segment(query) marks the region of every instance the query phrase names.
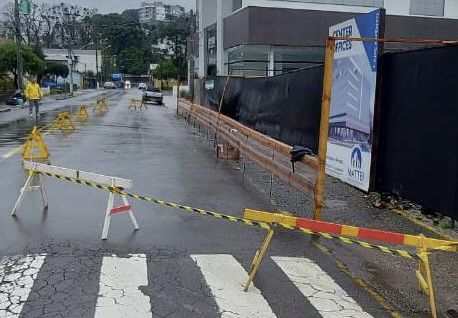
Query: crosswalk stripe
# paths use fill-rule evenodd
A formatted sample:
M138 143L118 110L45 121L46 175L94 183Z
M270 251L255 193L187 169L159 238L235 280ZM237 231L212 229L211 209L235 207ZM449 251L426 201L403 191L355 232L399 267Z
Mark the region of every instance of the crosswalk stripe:
M37 255L32 255L5 257L0 260L0 317L5 318L12 318L19 317L24 304L27 300L37 275L45 260L46 254L39 254Z
M134 318L143 318L152 317L150 298L141 292L140 287L148 285L146 255L142 254L132 254L127 258L121 258L114 255L103 257L100 278L98 295L95 313L95 318L125 317Z
M269 305L257 287L252 286L246 294L243 290L243 285L246 281L248 274L232 255L222 254L217 255L190 255L200 269L205 280L213 295L221 313L221 318L232 318L236 317L241 318L245 317L256 318L265 318L276 317Z
M299 290L310 302L324 318L342 318L346 317L353 318L373 318L367 313L325 272L315 263L307 258L287 257L272 257L273 260L289 278Z

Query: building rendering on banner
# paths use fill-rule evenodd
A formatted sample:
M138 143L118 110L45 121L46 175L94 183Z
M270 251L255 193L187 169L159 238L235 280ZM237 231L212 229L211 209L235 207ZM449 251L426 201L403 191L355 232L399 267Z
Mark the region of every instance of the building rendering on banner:
M185 8L181 6L177 5L172 5L166 4L161 1L146 1L141 3L141 7L139 13L139 23L146 25L152 25L156 24L160 22L167 22L173 20L173 19L182 15L185 13Z
M323 62L325 40L330 26L352 18L357 14L370 12L378 8L384 8L386 12L385 37L394 37L456 39L456 31L458 27L458 1L453 0L279 0L197 0L197 27L196 34L190 37L192 46L197 48L189 59L193 62L189 73L201 78L210 75L222 75L227 74L253 76L271 76ZM401 48L394 46L386 46L385 49L391 50Z

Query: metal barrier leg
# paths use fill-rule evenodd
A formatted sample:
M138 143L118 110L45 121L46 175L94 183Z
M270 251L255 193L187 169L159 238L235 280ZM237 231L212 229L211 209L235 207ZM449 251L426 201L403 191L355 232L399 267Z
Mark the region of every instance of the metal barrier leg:
M134 226L135 230L139 230L139 226L131 208L128 213ZM124 195L122 195L122 199L125 206L130 206L126 196Z
M28 177L23 187L21 188L19 196L17 200L11 213L11 216L14 216L18 210L21 204L25 194L29 189L31 182L34 176L34 174L35 173L31 172Z
M111 216L111 210L113 209L114 199L114 194L110 192L109 196L108 201L106 212L102 235L102 240L106 240L107 238L110 224Z
M274 234L274 232L273 228L270 228L261 246L256 252L251 264L250 269L250 271L248 279L244 288L244 291L247 292L250 285L254 278L264 257L272 239Z
M429 297L430 309L432 318L437 318L437 311L435 301L434 288L433 288L431 271L430 269L429 256L427 247L425 243L425 237L421 233L418 250L418 254L420 258L418 270L416 272L420 292L424 293Z

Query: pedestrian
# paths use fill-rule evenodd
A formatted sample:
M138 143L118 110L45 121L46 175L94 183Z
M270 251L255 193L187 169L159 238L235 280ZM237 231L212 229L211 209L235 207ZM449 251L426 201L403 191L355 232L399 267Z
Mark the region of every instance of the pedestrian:
M37 118L40 116L39 111L39 102L40 100L43 96L42 91L39 84L37 82L36 78L33 78L31 82L27 83L25 91L25 96L29 103L29 111L30 117L34 118L33 117L33 108L35 108L35 117Z

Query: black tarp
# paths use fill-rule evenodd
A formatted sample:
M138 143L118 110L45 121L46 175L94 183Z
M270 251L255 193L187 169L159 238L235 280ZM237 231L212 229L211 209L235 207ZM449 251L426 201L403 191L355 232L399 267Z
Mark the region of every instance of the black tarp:
M376 164L375 175L375 190L381 192L390 192L458 219L458 46L443 47L384 54L382 58L381 97L379 117L378 143L374 158ZM318 147L323 71L323 65L269 78L230 78L221 112L240 122L287 144L309 147L316 153ZM200 103L216 110L226 81L226 77L206 78L200 85Z
M230 77L224 96L221 113L230 117L260 132L291 145L299 145L310 148L313 152L317 154L321 106L323 71L323 65L316 66L268 78L252 78ZM228 77L211 77L202 81L201 86L200 103L217 111L219 102Z
M458 46L452 46L389 54L385 54L382 61L383 71L381 86L381 99L379 141L376 156L376 190L394 193L458 219L458 171L457 167L458 143Z

